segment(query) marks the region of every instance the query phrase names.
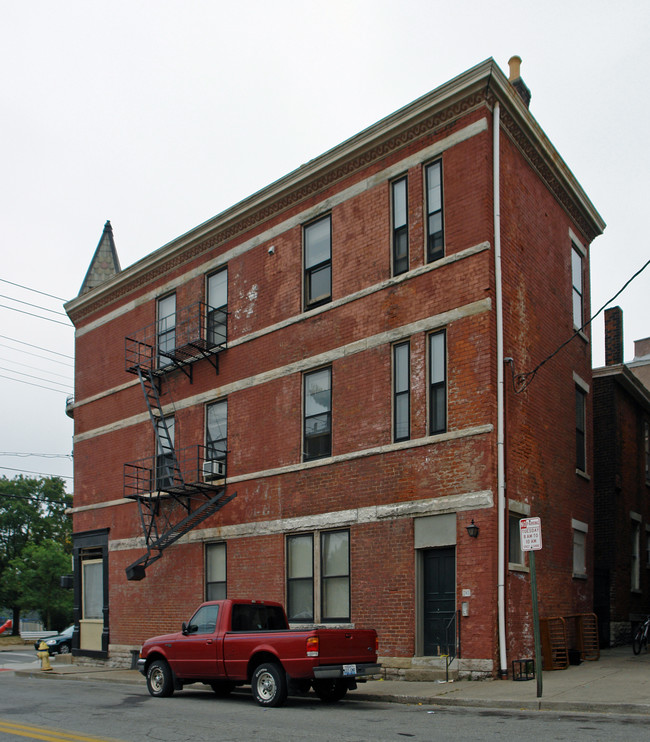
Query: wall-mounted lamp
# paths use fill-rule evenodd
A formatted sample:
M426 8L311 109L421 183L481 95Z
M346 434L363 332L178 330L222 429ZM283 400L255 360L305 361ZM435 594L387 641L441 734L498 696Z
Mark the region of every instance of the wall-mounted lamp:
M479 527L474 523L474 519L472 519L471 524L466 527L469 536L473 538L477 538L479 533Z

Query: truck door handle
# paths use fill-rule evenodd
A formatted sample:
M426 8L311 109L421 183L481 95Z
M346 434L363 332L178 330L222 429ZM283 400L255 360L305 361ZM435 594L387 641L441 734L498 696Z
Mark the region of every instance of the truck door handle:
M213 639L208 639L207 641L206 639L206 644L208 644L208 645L213 643L212 640Z

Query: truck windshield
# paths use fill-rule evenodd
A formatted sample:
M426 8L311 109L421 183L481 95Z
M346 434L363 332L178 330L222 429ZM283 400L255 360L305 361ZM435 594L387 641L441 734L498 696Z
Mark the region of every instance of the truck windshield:
M282 630L287 628L283 611L279 606L254 605L236 604L232 608L232 631Z

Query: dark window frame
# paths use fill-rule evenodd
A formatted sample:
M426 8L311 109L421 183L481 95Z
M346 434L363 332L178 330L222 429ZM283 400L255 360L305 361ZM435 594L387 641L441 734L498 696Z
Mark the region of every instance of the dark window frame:
M332 397L333 375L331 365L303 373L303 462L332 456ZM329 408L325 411L321 411L308 415L308 398L315 396L308 393L308 387L309 379L317 374L321 374L324 372L328 373ZM317 417L325 422L325 428L316 433L308 433L308 427L310 423L318 424Z
M584 276L584 253L572 240L571 245L571 269L572 291L572 318L574 329L581 330L584 324L585 310L585 306L584 289L585 285ZM580 285L576 286L576 278L578 278ZM576 260L578 261L576 269ZM579 314L579 317L575 316Z
M399 275L409 270L409 231L408 208L408 177L405 175L391 182L391 213L392 235L392 257L393 275ZM404 219L403 223L398 223L398 214L403 211ZM403 203L397 204L398 197ZM403 193L400 192L403 185Z
M205 286L206 298L206 340L211 345L224 345L227 341L228 292L228 267L224 266L206 275L206 282ZM210 296L210 280L216 276L225 272L225 283L226 303L214 307L211 303L213 297Z
M586 473L587 469L587 447L586 424L587 402L587 392L578 385L575 385L575 392L576 431L576 470L580 472Z
M409 440L411 436L410 415L411 417L411 389L410 376L411 372L410 353L410 339L393 345L393 442ZM406 352L406 384L402 387L399 383L399 363L398 354ZM401 420L402 407L401 402L405 397L406 403L405 420ZM400 434L400 431L405 424L406 430L405 434Z
M227 444L228 434L228 401L226 397L225 399L216 400L205 405L205 459L209 460L226 461L228 450ZM225 405L225 433L222 437L216 438L212 437L209 425L209 409L218 405Z
M306 310L331 302L332 298L332 218L330 213L303 225L303 258L304 280L304 304ZM315 229L324 222L329 224L328 246L328 257L312 264L309 258L309 236L310 230ZM329 274L328 280L329 291L312 298L313 278L327 270Z
M176 318L178 309L176 292L171 292L156 299L156 350L158 358L158 367L163 367L174 362L168 356L169 353L174 351L176 347ZM173 297L174 299L174 312L161 317L161 307L163 303ZM173 316L173 324L168 322Z
M444 198L442 158L430 163L425 166L425 176L426 212L427 216L426 225L426 253L427 263L431 263L444 257ZM430 174L436 169L438 174L440 193L439 204L432 204L430 200ZM439 229L432 230L432 225L437 221L437 217L439 217Z
M429 435L441 434L447 432L448 428L447 393L448 376L447 363L447 333L445 329L428 335L428 391L429 413L428 419ZM436 366L432 361L434 339L442 337L442 365L443 377L434 381L432 377Z

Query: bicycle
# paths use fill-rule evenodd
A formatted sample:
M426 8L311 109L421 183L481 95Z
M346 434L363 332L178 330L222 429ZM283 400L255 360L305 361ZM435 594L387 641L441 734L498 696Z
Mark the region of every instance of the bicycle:
M638 655L643 647L648 648L648 640L650 632L650 616L648 616L644 623L640 624L635 633L632 643L632 647L634 655Z

